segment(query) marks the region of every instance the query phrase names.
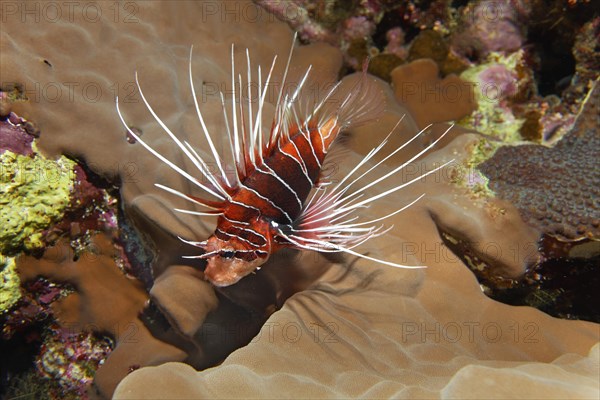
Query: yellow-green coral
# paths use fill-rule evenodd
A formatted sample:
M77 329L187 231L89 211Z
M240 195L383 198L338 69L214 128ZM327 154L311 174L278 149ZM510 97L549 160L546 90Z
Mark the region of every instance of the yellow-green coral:
M469 188L473 196L477 198L486 197L494 197L493 191L489 189L488 184L489 179L478 170L477 166L491 157L501 145L499 142L491 141L483 138L478 141L469 149L469 157L461 164L455 167L455 171L452 182L458 185Z
M43 247L43 230L60 219L69 203L75 176L74 169L75 163L64 156L56 160L47 159L38 154L33 157L25 156L7 151L0 156L1 165L0 174L0 253L9 254L24 248L29 250Z
M469 116L457 122L461 125L494 137L506 143L510 143L522 140L520 133L521 128L525 121L524 119L515 117L510 109L503 102L506 94L501 79L506 77L499 77L500 81L484 81L481 74L493 68L504 68L518 76L517 71L524 54L521 50L507 56L500 53L491 53L487 59L487 63L470 68L464 71L460 77L466 81L472 82L475 86L475 97L478 109ZM517 89L520 83L516 77L514 84Z
M13 258L4 256L0 254L0 314L4 313L18 301L21 296L20 287L20 280L16 271L16 266Z

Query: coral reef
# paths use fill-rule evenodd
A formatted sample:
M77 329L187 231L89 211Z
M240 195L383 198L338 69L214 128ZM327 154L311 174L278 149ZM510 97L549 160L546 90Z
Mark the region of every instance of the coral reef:
M519 282L505 282L501 285L490 283L490 276L482 278L490 296L508 304L533 306L555 316L563 318L581 318L598 322L598 316L592 305L598 283L597 264L600 253L599 238L600 215L598 200L598 161L596 155L600 149L598 129L599 116L598 105L599 90L597 82L590 91L572 128L560 141L550 148L540 145L525 144L500 147L493 156L479 165L475 171L483 171L487 185L497 196L510 202L516 206L525 221L544 235L538 245L542 256L539 263L533 266ZM465 245L455 251L466 253Z
M463 164L455 167L455 174L452 178L453 183L462 187L468 188L474 198L487 197L493 197L494 193L489 188L489 179L477 169L480 164L492 157L496 150L500 147L500 143L482 138L466 151L469 157Z
M41 376L52 381L54 386L59 386L54 390L53 397L58 398L70 397L79 398L86 395L86 390L91 383L98 365L104 360L113 347L110 340L106 338L96 338L92 333L75 333L66 329L58 328L48 333L49 337L44 341L37 365L38 370Z
M464 25L461 32L453 36L453 48L457 53L469 58L483 60L492 52L512 53L522 48L525 41L525 26L522 22L531 11L529 5L525 2L518 2L511 0L486 0L478 2L472 2L462 10Z
M449 47L440 33L433 30L424 30L413 40L408 56L409 61L425 58L433 60L438 64L440 64L447 58L449 51Z
M32 143L35 137L26 130L29 122L17 117L14 113L9 113L6 117L0 121L0 154L9 151L16 154L27 156L33 155ZM0 96L4 95L4 92L0 92Z
M0 254L0 280L1 284L0 293L0 314L4 313L12 307L21 297L20 288L20 281L16 271L14 259L10 257L6 257Z
M524 52L519 51L506 56L499 53L491 53L486 60L486 63L469 68L461 74L461 78L473 84L476 104L476 111L460 121L461 125L488 135L507 143L521 140L520 132L525 120L517 117L512 109L512 102L531 85L531 76L524 72L523 64Z
M3 205L0 215L4 222L0 230L0 244L2 251L15 255L22 251L34 254L44 252L54 261L61 259L77 259L89 256L90 246L94 246L92 231L113 231L117 228L114 197L92 183L82 167L64 156L55 161L43 157L37 150L36 141L32 135L34 124L10 112L0 123L2 144L1 198ZM100 363L104 361L112 346L106 337L98 336L108 332L103 328L74 326L71 320L60 318L60 306L69 298L73 306L73 290L82 289L78 282L58 279L49 272L26 276L25 256L13 258L0 255L2 263L2 288L0 292L2 341L7 357L34 357L37 370L30 369L12 376L12 367L3 368L1 379L10 381L9 394L16 396L28 392L29 375L50 398L79 398L85 393ZM19 336L26 337L33 353L24 355L18 353L20 346L11 347L8 343L19 343ZM60 251L52 253L57 247L46 247L62 237L67 237L70 243L59 247ZM119 257L122 268L129 267L125 257ZM32 257L33 263L42 269L42 262ZM99 279L91 278L88 282L97 284ZM39 278L40 274L52 280ZM100 305L103 300L96 299Z
M443 77L452 74L459 74L470 66L470 62L465 58L459 55L450 45L447 38L442 35L438 30L423 30L417 35L411 43L408 56L408 60L417 60L423 58L430 59L436 62Z
M424 201L394 218L395 225L406 227L387 234L383 241L368 249L375 255L384 254L399 262L412 263L418 259L429 266L425 271L411 271L388 268L359 260L334 265L312 286L287 300L281 309L272 315L251 342L233 353L219 366L201 372L179 362L135 371L123 380L115 392L115 398L154 396L234 398L241 397L266 397L279 393L326 398L353 397L443 398L444 392L463 393L469 371L489 371L490 378L511 369L522 385L514 388L516 398L527 392L533 397L543 397L555 388L544 383L547 376L561 376L559 385L571 396L593 396L598 392L596 348L589 349L598 339L597 325L589 322L557 320L529 307L510 307L485 297L471 273L439 240L438 227L455 227L462 221L461 231L465 230L464 218L468 218L472 233L495 239L482 242L482 250L493 255L534 238L523 224L515 210L506 204L504 211L493 215L492 210L504 203L493 200L475 203L444 179L445 173L383 203L383 213L418 193L427 192ZM423 160L423 165L442 161L457 154L464 154L464 149L481 139L474 135L463 135L444 148ZM523 248L505 256L515 269L522 269L524 260L514 263L514 255L522 256L532 250ZM360 156L349 154L345 169L358 163ZM156 384L160 376L160 382L169 382L166 390ZM569 344L558 339L569 336ZM571 346L576 343L582 345L578 350ZM560 374L563 367L569 374ZM436 224L430 217L435 214Z
M443 25L451 20L449 9L446 0L397 2L385 0L373 0L349 2L337 1L317 1L297 0L286 2L257 0L256 3L290 25L295 30L299 32L302 39L310 43L323 41L341 48L346 66L354 70L360 70L363 60L367 57L372 58L369 72L389 82L389 72L395 67L403 63L409 56L410 50L413 59L419 56L417 48L429 54L432 41L427 38L435 37L434 43L439 44L444 53L443 60L448 49L445 40L438 36L438 32L448 33L448 28ZM410 44L406 41L407 31L412 34L414 30L426 32L421 37L421 45Z
M373 45L371 37L375 32L376 26L386 9L392 6L385 1L372 0L355 2L333 1L322 2L316 1L296 0L287 2L263 0L259 0L255 3L272 13L280 19L287 22L291 27L299 33L301 39L307 42L326 42L344 50L344 58L348 66L356 70L361 68L363 59L370 55L375 55L379 52Z
M600 111L598 103L600 96L600 86L597 82L590 92L571 131L552 148L536 145L505 146L499 149L493 156L478 167L490 180L490 188L500 197L509 201L517 206L526 222L545 233L554 235L564 240L577 240L583 238L600 239L600 179L598 172L600 165L597 155L600 151L600 135L598 126Z
M324 40L338 47L315 43L295 48L288 80L294 85L311 64L310 93L318 100L337 79L342 64L357 69L366 55L373 56L372 66L383 80L393 79L397 102L388 84L380 83L389 101L380 120L347 133L351 149L332 170L343 174L396 126L388 145L397 147L429 123L467 118L477 106L487 125L467 126L487 131L475 134L457 125L438 146L396 177L406 180L453 158L456 164L391 197L376 213L391 211L425 193L427 197L394 218L395 230L359 250L407 264L429 266L425 271L398 270L355 259L283 251L256 274L229 288L216 290L203 280L202 263L181 258L196 251L176 238L203 239L214 229L213 221L172 211L186 203L155 188L155 182L195 195L195 189L124 134L113 107L118 94L127 121L153 146L183 168L193 167L165 137L141 100L133 80L136 69L144 93L164 123L205 156L188 79L189 44L194 44L192 70L207 129L219 139L224 124L219 91L229 100L231 43L238 68L244 71L246 47L254 65L265 67L279 54L272 79L281 79L293 32L287 25L252 2L171 2L93 3L103 11L94 22L80 12L34 22L11 8L0 34L0 116L3 122L0 148L33 159L36 145L48 158L67 154L80 163L74 166L70 201L59 218L43 229L44 241L40 251L16 258L22 296L1 316L3 352L37 366L63 385L54 388L56 396L90 394L102 397L271 397L286 394L297 397L444 397L503 393L485 378L512 378L515 396L541 397L560 386L562 396L597 397L598 325L592 322L559 320L531 307L513 307L485 297L490 288L476 280L471 269L479 270L494 283L513 285L545 256L538 250L540 230L523 222L519 209L508 201L490 196L488 178L472 168L493 155L497 145L489 134L512 141L519 137L544 142L568 132L573 109L559 100L536 97L535 56L529 48L512 53L515 41L527 42L529 34L516 23L536 15L520 1L498 1L505 15L497 21L483 21L491 2L406 1L257 2L299 30L305 41ZM419 151L448 126L438 123L385 164L392 168ZM588 73L594 70L594 22L578 35L578 58ZM494 84L501 94L488 110L472 92L479 88L452 75L466 69L471 82ZM538 308L556 307L563 285L533 292ZM11 369L2 379L12 378L25 388L33 381ZM276 95L267 94L265 113L272 113ZM405 85L413 83L424 93L411 94ZM499 25L511 30L508 37L498 37ZM502 121L494 121L493 107L500 109ZM429 43L436 43L436 52L424 52ZM510 129L497 128L513 117ZM460 21L474 17L463 31ZM582 142L566 138L578 150ZM42 132L33 149L28 143ZM22 358L21 348L34 348ZM571 106L578 103L575 89ZM574 278L569 285L581 287Z
M585 54L592 55L598 42L597 23L591 22L600 16L594 2L588 1L535 0L531 2L531 16L528 20L528 44L536 64L534 69L539 92L543 95L555 94L560 95L567 103L571 103L584 96L587 91L588 75L583 81L578 79L577 75L583 65L581 56ZM592 28L595 24L596 30Z
M418 127L423 128L431 123L457 120L470 115L475 110L476 98L472 85L466 81L454 75L449 75L442 79L439 78L439 69L436 63L430 59L420 59L396 68L390 74L397 101L406 106L411 115L416 120Z
M575 73L571 80L571 84L563 93L562 97L567 103L571 103L575 102L584 95L588 88L588 83L597 80L600 75L600 16L597 17L583 25L576 36L572 51L575 62Z
M0 155L2 163L2 177L0 183L0 203L2 207L0 213L0 223L3 228L0 234L0 251L4 253L14 252L22 246L28 250L39 249L45 245L43 235L45 229L62 218L64 212L69 205L74 177L74 162L63 156L56 161L48 160L41 156L23 156L7 151Z
M23 282L30 282L40 275L51 281L70 285L74 290L50 304L50 310L60 327L73 335L73 346L89 355L88 361L97 367L109 351L105 351L106 345L94 340L89 334L95 333L107 335L115 339L117 347L122 342L136 343L142 335L140 324L136 322L138 313L144 308L147 296L140 282L126 276L114 260L119 255L109 238L104 235L95 235L87 249L74 260L72 247L63 242L47 249L42 259L22 255L17 261L18 272ZM89 389L84 384L90 384L89 371L83 371L83 376L75 374L78 370L65 377L64 387L80 391ZM59 374L66 366L55 360L50 364L42 358L46 352L42 351L41 368L47 374ZM56 343L46 343L46 348L53 348L51 355L58 351Z

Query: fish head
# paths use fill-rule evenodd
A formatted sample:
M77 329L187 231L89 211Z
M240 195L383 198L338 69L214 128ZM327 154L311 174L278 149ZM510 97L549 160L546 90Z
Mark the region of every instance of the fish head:
M237 240L224 241L212 235L208 240L206 244L206 254L211 256L204 257L207 261L207 265L204 272L205 278L215 286L220 287L226 287L234 284L244 277L252 273L268 260L269 252L261 250L257 250L245 243Z

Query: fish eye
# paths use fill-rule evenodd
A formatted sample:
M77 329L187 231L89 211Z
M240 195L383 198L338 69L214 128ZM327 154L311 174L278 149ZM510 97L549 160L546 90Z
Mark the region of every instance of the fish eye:
M233 257L235 253L234 251L228 250L224 250L226 251L221 251L220 254L221 257L226 258L228 259Z

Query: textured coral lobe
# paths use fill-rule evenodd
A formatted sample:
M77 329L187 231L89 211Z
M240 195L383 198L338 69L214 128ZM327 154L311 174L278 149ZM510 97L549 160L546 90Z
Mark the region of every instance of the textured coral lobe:
M26 133L21 123L14 124L8 120L0 122L0 240L0 253L16 252L24 248L28 250L41 249L45 244L43 231L62 218L71 201L75 177L75 162L64 156L54 160L46 158L32 149L32 137Z
M600 98L600 85L597 81L589 93L571 131L553 147L549 148L539 145L529 145L507 146L498 149L494 156L478 167L490 179L489 186L498 196L511 202L518 207L523 217L528 223L544 232L565 240L575 240L583 238L600 239L600 151L600 108L598 99Z

